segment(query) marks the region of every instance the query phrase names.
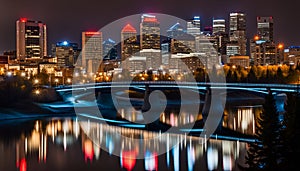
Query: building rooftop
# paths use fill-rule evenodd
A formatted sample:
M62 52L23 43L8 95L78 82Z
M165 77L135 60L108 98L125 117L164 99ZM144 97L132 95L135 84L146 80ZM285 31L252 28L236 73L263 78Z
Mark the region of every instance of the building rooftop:
M129 24L128 23L125 27L124 26L122 30L123 34L124 32L133 33L137 33L136 29L132 26Z

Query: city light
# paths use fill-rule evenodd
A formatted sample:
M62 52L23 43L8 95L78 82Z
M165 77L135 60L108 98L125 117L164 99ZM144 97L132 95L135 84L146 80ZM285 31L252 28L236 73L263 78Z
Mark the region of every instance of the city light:
M27 22L27 18L21 18L20 21L23 22Z
M278 49L283 49L284 47L284 46L281 42L278 46Z
M7 72L7 76L12 76L12 72Z
M64 41L63 44L65 46L67 46L69 43L66 41Z
M99 32L85 32L86 35L99 35L101 33Z
M25 71L24 73L23 71L21 74L22 77L25 77L26 75Z
M35 94L38 95L40 94L40 90L35 90Z

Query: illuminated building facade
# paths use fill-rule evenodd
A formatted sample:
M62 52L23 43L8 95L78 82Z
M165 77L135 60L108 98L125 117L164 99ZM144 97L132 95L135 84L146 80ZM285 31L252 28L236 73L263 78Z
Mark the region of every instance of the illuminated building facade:
M5 55L0 55L0 75L4 75L8 68L9 62L9 57Z
M213 34L223 33L226 32L226 28L225 19L213 19Z
M78 44L76 43L70 43L66 41L64 41L56 44L55 49L55 56L57 59L57 66L61 68L68 67L73 67L75 62L76 57L78 53Z
M235 12L237 13L230 13L229 28L229 36L230 44L234 44L234 43L239 46L239 55L246 55L246 47L247 42L246 35L246 14L239 12Z
M46 25L40 21L35 21L29 20L25 18L22 18L16 21L16 39L17 55L17 59L22 62L30 60L36 60L41 59L45 56L47 56L47 36Z
M132 73L137 73L135 74L142 72L146 70L146 57L137 56L133 56L129 58L128 59L129 65L128 70Z
M102 48L102 33L100 32L83 32L82 35L82 67L89 73L93 73L97 72L99 65L103 58L102 57L103 52Z
M273 30L273 17L257 17L257 34L250 42L251 63L255 65L274 65L278 64L283 63L283 47L279 46L280 45L277 46L274 41Z
M227 44L226 48L226 52L227 56L230 56L228 57L238 55L240 51L240 46L239 46L235 44Z
M144 57L146 57L146 69L158 70L160 67L162 62L161 55L161 50L157 49L144 49L139 52L139 56Z
M205 67L209 69L212 68L213 65L220 64L220 58L218 54L217 47L217 40L216 36L208 35L203 35L203 34L201 35L196 37L196 44L195 42L196 48L196 52L200 54L201 58L205 58L204 63Z
M121 52L122 68L127 68L128 70L128 62L126 59L130 58L130 57L140 51L140 45L137 40L137 32L135 28L132 25L128 24L125 26L124 26L121 32Z
M143 14L141 18L140 29L140 45L141 49L160 49L160 25L155 15Z
M289 65L297 65L300 61L300 46L291 46L286 49L284 49L284 62Z
M169 70L173 73L191 73L195 71L196 71L197 68L202 67L204 66L200 58L194 54L193 53L189 54L185 54L179 53L177 54L172 54L170 59L170 63Z
M273 17L257 17L257 36L259 36L261 40L264 40L268 42L274 42L274 38L273 34L274 36L273 27L274 23L273 21Z
M195 52L196 45L195 44L195 38L193 35L189 34L187 34L183 27L179 24L181 23L176 23L167 30L168 44L169 42L170 51L172 54L181 53L190 53Z
M248 67L250 63L249 56L231 56L230 59L230 64L231 64L243 67Z
M199 16L194 16L194 18L190 20L187 21L187 33L193 35L193 36L197 36L200 35L201 31L200 32L201 28L201 21Z
M179 36L178 36L175 38L171 39L171 52L172 54L181 53L191 53L195 52L196 47L195 42L195 37L191 35L187 34L183 34Z
M113 40L109 38L110 39L108 39L104 41L103 40L102 46L103 44L103 59L106 60L114 60L116 59L118 55L117 54L117 50L115 46L116 46L116 42Z

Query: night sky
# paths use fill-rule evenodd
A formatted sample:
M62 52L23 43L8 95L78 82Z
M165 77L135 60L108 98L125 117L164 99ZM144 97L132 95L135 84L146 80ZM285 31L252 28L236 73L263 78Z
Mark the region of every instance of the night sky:
M239 11L247 13L247 28L248 36L253 36L256 31L256 16L274 16L274 26L275 42L284 42L286 46L295 45L300 45L300 39L299 35L300 29L300 15L299 8L300 2L295 0L281 0L280 2L273 0L185 0L181 1L175 0L110 0L106 1L100 0L45 0L0 0L0 53L6 50L15 50L15 21L21 17L26 17L33 20L39 20L47 24L48 34L48 46L59 41L68 40L79 43L81 42L81 32L88 30L98 30L102 27L116 20L129 15L145 13L162 13L178 17L184 19L189 19L196 15L200 15L202 26L212 25L212 18L225 18L228 22L229 13Z

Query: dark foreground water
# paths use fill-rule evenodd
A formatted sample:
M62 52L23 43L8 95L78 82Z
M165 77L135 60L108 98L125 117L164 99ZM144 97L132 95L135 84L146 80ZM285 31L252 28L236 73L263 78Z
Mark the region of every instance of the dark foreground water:
M26 120L0 121L0 171L73 171L120 170L186 170L190 171L195 170L240 170L238 165L244 165L247 144L237 139L233 140L220 140L216 137L209 140L184 134L171 134L155 132L151 132L134 128L114 126L103 123L98 123L87 120L79 120L75 117L64 118L53 118ZM252 134L254 130L253 124L256 107L232 107L225 110L225 115L222 124L223 126L245 134ZM169 112L161 116L161 121L174 126L185 124L196 119L186 115L178 119L175 113ZM152 137L158 137L155 141L150 141ZM182 143L177 144L178 140Z

